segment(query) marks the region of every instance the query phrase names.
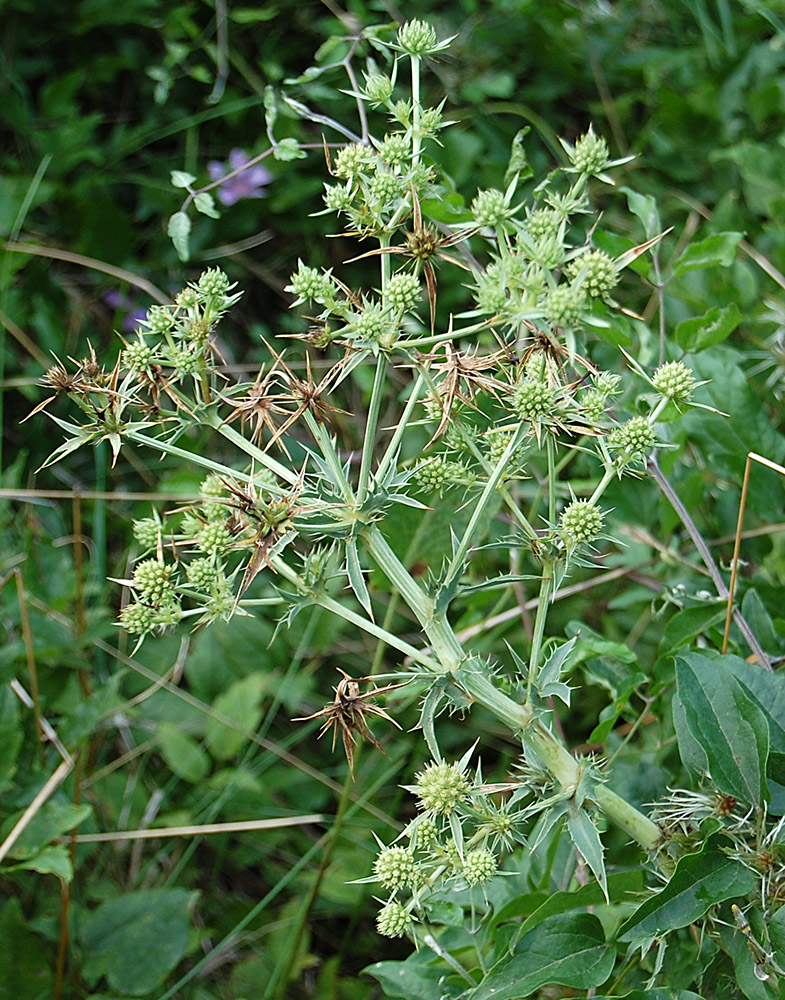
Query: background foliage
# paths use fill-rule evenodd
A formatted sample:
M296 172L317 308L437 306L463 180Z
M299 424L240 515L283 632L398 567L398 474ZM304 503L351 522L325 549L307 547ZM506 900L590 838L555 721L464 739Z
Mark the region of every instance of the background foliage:
M227 4L190 3L8 0L3 6L0 199L3 428L1 581L0 744L1 839L33 799L60 758L36 739L35 710L24 705L9 682L21 682L76 762L73 773L24 834L0 874L0 997L365 998L381 994L417 997L421 976L404 988L359 974L373 962L405 958L408 949L375 934L373 887L346 883L369 872L377 850L373 830L389 842L411 816L404 791L426 760L421 740L405 732L417 722L417 704L404 695L395 705L403 733L383 732L388 758L362 750L352 784L341 756L315 740L319 725L290 723L321 706L339 667L363 675L375 651L359 634L316 608L286 632L264 617L148 640L137 656L112 623L120 591L106 577L124 578L135 553L129 520L198 493L201 472L167 460L146 467L125 450L113 470L104 448L80 450L66 462L35 475L53 445L41 422L19 423L42 396L36 382L51 356L83 358L88 340L103 359L117 356L125 321L218 262L245 291L221 331L223 355L249 372L268 356L263 342L297 329L285 287L298 259L336 267L347 257L344 240L318 240L324 159L318 147L304 159L264 161L272 174L264 196L194 218L189 262L180 261L165 230L180 202L169 172L182 169L206 181L208 164L239 148L254 156L265 149L264 88L304 74L325 40L352 27L398 17L387 4ZM668 335L678 337L679 323L718 308L733 332L693 358L711 402L734 419L687 413L661 465L721 564L728 563L747 451L784 463L785 190L785 27L778 4L696 0L604 3L407 3L405 17L428 17L442 36L458 35L427 85L446 92L456 126L444 133L444 170L468 201L477 187L502 186L512 138L524 125L533 128L528 152L539 174L559 160L558 135L572 140L592 122L619 157L636 152L617 180L650 198L628 203L619 189L603 193L603 228L638 242L671 225L655 270L625 281L625 302L650 320L666 277ZM678 515L650 481L626 481L607 495L618 522L632 524L616 578L558 602L550 625L559 635L580 619L597 632L584 695L560 720L569 747L622 749L614 766L618 789L636 804L652 801L684 778L670 713L675 651L699 636L716 643L723 614ZM775 472L754 468L740 599L766 653L783 655L782 484ZM116 843L76 843L68 834L318 814L323 822L259 831ZM524 871L521 913L557 889L565 863L556 840L550 852L510 859L510 870ZM687 242L723 232L744 234L721 268L677 268ZM473 724L484 728L483 765L488 780L506 775L518 749L490 716ZM338 75L302 79L299 99L330 115ZM275 135L320 146L322 128L282 110ZM636 322L633 346L642 363L657 364L657 330ZM488 652L521 635L521 619L510 617L482 635ZM459 717L443 723L442 746L459 757L468 739ZM695 944L683 930L684 981L670 986L694 989ZM586 913L559 929L585 942L597 934ZM610 832L620 870L639 861L620 834ZM460 625L471 627L494 613L483 598ZM749 997L772 996L752 975L738 986ZM432 537L416 554L425 565L445 541ZM717 996L739 974L716 965ZM459 282L439 290L444 310L461 295ZM611 641L635 651L626 664L612 658ZM522 932L543 936L547 952L547 924L534 922ZM587 985L577 981L560 995L586 995ZM532 974L530 994L551 981Z

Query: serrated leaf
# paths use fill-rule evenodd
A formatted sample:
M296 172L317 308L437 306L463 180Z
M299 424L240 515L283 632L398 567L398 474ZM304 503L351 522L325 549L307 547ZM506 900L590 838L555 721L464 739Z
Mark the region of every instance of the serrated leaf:
M609 977L615 961L615 950L606 944L602 925L596 916L586 913L566 913L549 917L522 937L512 958L504 958L492 968L481 984L467 993L467 1000L516 1000L530 995L543 986L557 984L579 989L587 989L598 986Z
M369 616L373 620L372 608L370 596L361 567L356 539L348 538L346 544L346 567L347 575L351 588L361 605Z
M201 782L210 771L210 759L205 751L194 738L183 732L171 723L163 723L158 729L158 742L162 757L172 772L179 777L193 784Z
M676 324L675 338L682 350L690 352L699 352L724 340L738 327L742 319L741 313L735 302L725 306L713 307L701 316L688 319Z
M756 876L740 862L727 856L719 845L726 842L720 834L706 840L701 851L679 858L673 875L665 888L642 904L620 929L619 941L637 941L659 936L669 931L688 926L701 917L713 906L725 900L744 896L754 891L757 884Z
M563 668L578 639L577 634L565 642L558 645L550 655L541 669L537 679L539 684L549 684L560 680Z
M220 218L220 213L216 210L214 200L212 194L208 192L201 192L194 197L193 202L195 209L202 214L214 219Z
M189 259L189 238L191 230L191 220L185 212L177 212L170 217L167 228L167 234L171 238L180 259L184 262Z
M761 806L769 799L766 777L766 766L769 749L769 729L763 712L748 695L720 658L710 658L694 652L676 657L677 690L691 735L700 745L707 758L710 776L720 790L745 802Z
M607 886L604 862L604 850L599 832L588 813L577 805L573 798L567 814L567 825L570 836L574 844L589 866L607 899Z
M674 263L672 267L672 276L677 276L693 270L717 266L726 267L733 263L735 259L737 247L744 234L740 232L725 232L710 236L703 240L689 245L683 253Z
M196 177L188 172L175 170L170 172L170 179L173 187L187 189L196 181Z

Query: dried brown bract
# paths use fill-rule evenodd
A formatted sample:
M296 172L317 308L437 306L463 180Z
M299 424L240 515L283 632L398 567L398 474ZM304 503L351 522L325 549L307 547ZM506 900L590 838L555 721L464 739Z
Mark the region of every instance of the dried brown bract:
M340 730L350 771L353 776L355 734L366 740L383 753L384 749L371 732L366 720L366 715L377 715L393 723L398 728L402 727L382 708L372 703L372 699L406 685L409 681L388 685L361 693L360 684L373 683L373 677L352 678L342 670L343 678L334 689L335 699L319 711L292 721L307 721L317 718L325 718L318 737L323 736L329 729L333 729L332 746L334 750L337 735Z

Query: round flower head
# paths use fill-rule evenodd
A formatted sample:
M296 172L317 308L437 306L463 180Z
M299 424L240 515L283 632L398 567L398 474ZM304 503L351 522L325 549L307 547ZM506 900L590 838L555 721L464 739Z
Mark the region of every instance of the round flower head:
M571 285L561 285L549 292L545 302L545 310L546 314L553 324L568 327L577 324L586 306L586 300L582 291Z
M596 135L590 125L589 131L578 139L568 154L574 169L584 174L598 174L609 164L609 156L607 144L604 138Z
M520 384L513 397L512 404L514 412L522 420L534 421L539 420L547 416L552 412L554 404L554 395L552 390L546 382L526 378Z
M122 353L123 364L133 371L139 372L148 370L156 359L156 353L154 348L140 341L140 342L130 344Z
M388 166L393 167L406 165L411 156L411 146L409 137L406 133L400 132L386 135L384 139L378 146L379 157Z
M612 290L618 282L618 276L613 261L610 256L598 248L587 252L570 262L568 272L571 278L576 278L582 271L583 277L581 288L592 298L605 298Z
M423 808L438 814L447 815L453 812L456 806L468 799L471 791L471 784L457 763L438 762L428 764L424 770L416 775L417 783L414 789Z
M343 179L354 178L362 174L371 174L376 167L374 151L369 147L360 143L344 146L338 153L335 160L334 169L335 175Z
M157 546L162 523L155 517L150 517L137 520L133 522L133 533L135 538L142 548L146 550L153 549Z
M302 301L310 299L322 304L334 301L337 287L329 274L322 272L315 268L310 267L299 261L297 270L291 277L291 282L286 291L292 291Z
M381 851L374 864L374 873L376 878L386 889L395 890L414 884L417 878L417 872L414 857L410 851L402 847L390 847Z
M156 559L149 559L138 563L135 569L132 584L135 591L145 603L155 606L169 601L174 595L174 585L173 581L174 567L160 562Z
M203 272L199 279L198 286L199 291L204 295L218 297L225 297L231 288L231 284L229 278L223 271L218 268L212 268Z
M429 23L419 20L412 20L407 22L399 29L397 40L402 51L411 56L421 56L433 53L439 48L435 29Z
M589 543L595 540L601 531L603 522L602 514L596 505L586 500L574 500L562 512L560 520L560 534L568 545L573 546L583 543Z
M413 308L420 298L420 279L414 274L401 272L393 275L388 280L385 290L385 296L388 302L399 312L405 312Z
M224 523L219 521L211 521L202 527L196 539L199 549L207 554L227 552L232 540L231 533Z
M635 455L647 452L654 447L656 440L655 432L645 416L635 416L614 431L611 441L613 446L625 451L631 455Z
M364 92L368 99L378 104L385 104L391 97L394 87L394 82L390 77L385 74L379 73L366 74Z
M538 240L546 236L556 235L560 227L560 220L559 213L551 208L539 208L530 213L526 221L526 229L529 235L536 240Z
M401 904L395 901L391 901L381 908L377 916L377 929L380 934L387 937L402 937L406 932L411 922L409 914Z
M416 826L411 835L412 841L412 846L419 850L427 852L433 848L438 840L438 828L436 823L428 816L422 816Z
M666 362L656 370L652 378L653 385L661 395L677 403L683 403L688 401L697 381L692 371L682 361Z
M498 226L506 220L511 213L509 208L506 204L504 193L496 189L479 190L471 204L471 209L479 226Z
M130 603L123 608L119 616L119 623L121 627L131 634L144 635L152 632L158 623L158 617L155 609L144 604L138 603Z
M478 849L467 853L464 860L463 875L468 885L472 886L488 882L495 874L497 870L497 862L495 857L488 849Z

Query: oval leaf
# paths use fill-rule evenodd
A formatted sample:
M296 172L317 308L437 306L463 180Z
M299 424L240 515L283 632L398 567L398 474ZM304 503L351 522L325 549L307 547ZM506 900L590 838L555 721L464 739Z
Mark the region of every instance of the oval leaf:
M766 775L766 767L769 750L769 731L765 716L719 657L711 658L695 653L676 657L677 690L689 731L706 755L710 776L720 790L750 804L761 806L769 797Z
M676 341L683 350L695 352L701 351L726 339L738 326L741 322L742 316L738 307L734 302L729 305L710 309L701 316L682 321L677 325L675 333Z
M565 913L547 919L522 937L512 958L504 959L493 968L480 986L468 993L468 1000L515 1000L528 996L546 984L557 984L580 989L595 987L604 982L611 973L615 959L615 950L606 944L602 925L596 915L585 913Z
M642 904L620 929L619 941L637 941L656 937L668 931L687 926L700 918L713 906L725 900L744 896L754 891L757 884L756 876L739 862L729 857L720 849L719 844L726 841L720 834L708 839L700 852L682 857L678 862L674 874L665 888Z
M172 240L179 257L183 261L189 260L189 239L191 228L191 222L187 214L183 212L177 212L170 217L167 229L167 233Z

